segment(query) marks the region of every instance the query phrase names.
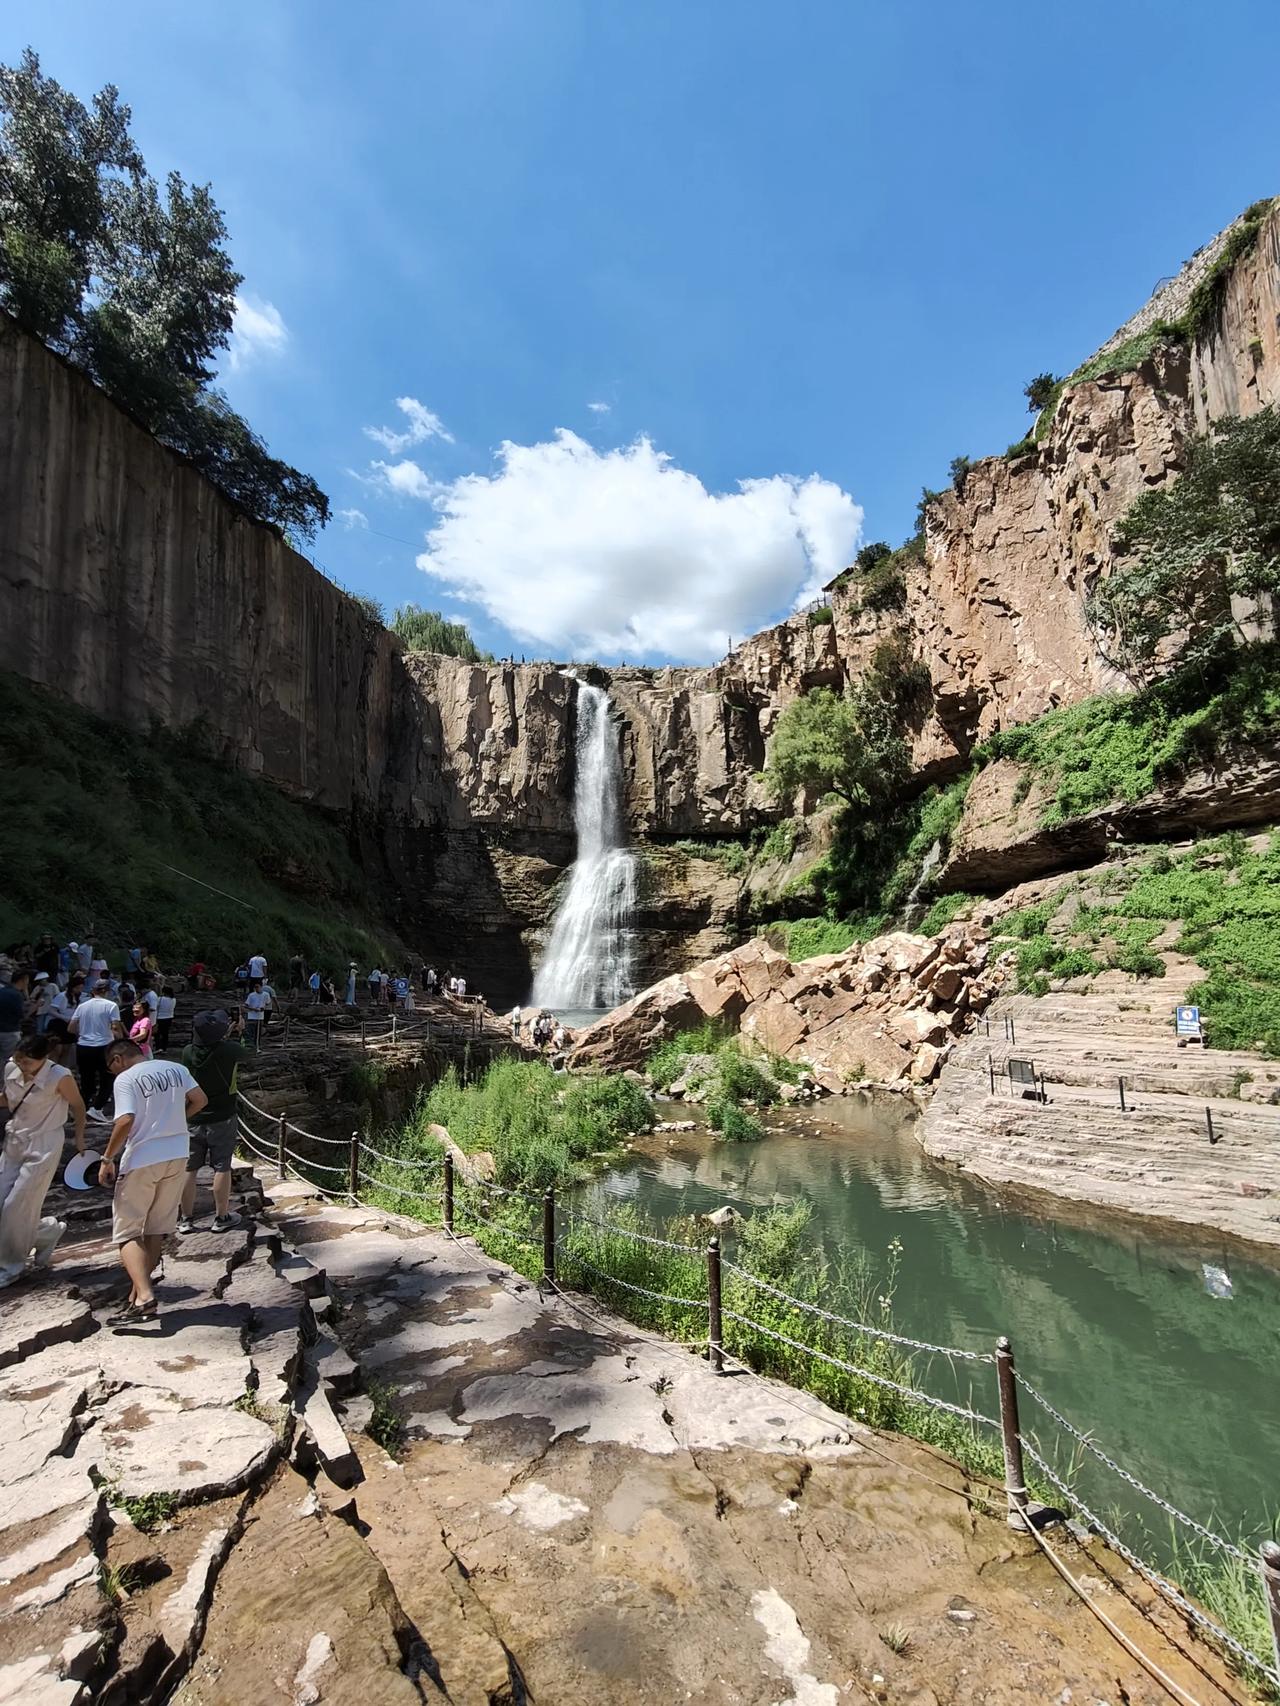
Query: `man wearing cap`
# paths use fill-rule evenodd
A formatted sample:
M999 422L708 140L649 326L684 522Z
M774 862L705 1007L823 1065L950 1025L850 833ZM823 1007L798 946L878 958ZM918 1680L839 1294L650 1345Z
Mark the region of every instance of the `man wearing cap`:
M181 1060L207 1098L206 1104L191 1120L188 1160L178 1230L185 1233L193 1230L198 1169L207 1164L212 1169L215 1216L211 1227L218 1233L236 1225L238 1217L230 1212L231 1168L237 1133L237 1074L239 1065L250 1053L232 1034L235 1029L226 1011L217 1009L196 1014L193 1023L193 1041L184 1049Z
M127 1306L108 1319L113 1326L129 1325L154 1318L158 1309L150 1278L160 1261L165 1238L176 1229L189 1149L188 1119L206 1105L207 1097L181 1062L147 1060L133 1042L119 1039L107 1049L107 1066L114 1079L115 1118L99 1173L99 1183L109 1186L120 1168L113 1201L113 1239L132 1285Z

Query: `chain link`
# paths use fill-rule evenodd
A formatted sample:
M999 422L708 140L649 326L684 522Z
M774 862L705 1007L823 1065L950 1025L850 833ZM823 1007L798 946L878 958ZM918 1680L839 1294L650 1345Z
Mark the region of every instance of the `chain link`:
M363 1138L359 1141L361 1152L372 1156L381 1161L401 1166L422 1169L434 1169L442 1165L440 1157L422 1159L388 1154L379 1150Z
M722 1316L799 1351L900 1394L913 1402L917 1402L954 1414L962 1419L996 1429L999 1424L991 1418L965 1407L935 1397L925 1392L901 1384L863 1367L857 1366L810 1345L806 1345L730 1309L722 1309Z
M1031 1442L1023 1435L1023 1446L1026 1453L1068 1504L1105 1538L1110 1546L1153 1587L1187 1616L1192 1622L1273 1682L1280 1685L1280 1673L1184 1596L1175 1585L1152 1569L1103 1521L1099 1518L1059 1476Z
M569 1210L573 1224L585 1224L602 1230L609 1234L627 1238L650 1246L701 1257L705 1254L703 1248L660 1238L614 1222L604 1221L581 1213L571 1206Z
M709 1308L707 1300L685 1298L652 1290L621 1279L600 1269L559 1240L556 1247L562 1249L571 1261L610 1285L619 1287L625 1290L654 1300L705 1311Z
M896 1334L886 1329L851 1320L799 1299L777 1288L726 1258L722 1258L722 1270L737 1274L757 1288L785 1303L834 1324L846 1327L878 1339L925 1352L940 1354L949 1358L981 1363L992 1363L995 1359L989 1354L932 1344Z
M1144 1484L1112 1458L1054 1407L1021 1373L1015 1371L1015 1377L1022 1388L1065 1432L1121 1479L1160 1508L1173 1519L1191 1529L1219 1550L1247 1564L1253 1564L1250 1556L1240 1547L1213 1532Z
M379 1190L428 1205L430 1200L419 1193L383 1180L378 1179L362 1171L357 1178L374 1189Z

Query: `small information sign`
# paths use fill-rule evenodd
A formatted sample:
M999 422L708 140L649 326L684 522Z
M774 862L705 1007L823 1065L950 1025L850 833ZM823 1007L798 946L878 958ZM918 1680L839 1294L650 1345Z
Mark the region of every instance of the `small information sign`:
M1034 1061L1010 1057L1008 1061L1008 1071L1011 1084L1025 1090L1037 1091L1038 1085Z
M1202 1028L1200 1010L1198 1006L1190 1005L1179 1005L1175 1011L1175 1027L1177 1036L1183 1038L1191 1038L1199 1040L1202 1036Z

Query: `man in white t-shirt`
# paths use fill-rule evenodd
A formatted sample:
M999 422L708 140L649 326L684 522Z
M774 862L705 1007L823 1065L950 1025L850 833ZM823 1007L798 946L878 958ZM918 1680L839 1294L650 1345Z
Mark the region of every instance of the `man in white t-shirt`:
M176 1230L190 1147L188 1118L205 1107L208 1097L182 1062L148 1060L134 1044L124 1039L113 1043L107 1051L107 1065L114 1078L115 1118L99 1173L99 1182L108 1187L119 1170L113 1201L113 1240L132 1285L128 1305L108 1320L115 1327L153 1319L158 1309L150 1277L160 1261L164 1239Z
M260 952L251 956L248 963L249 975L251 980L264 980L267 972L267 960Z
M81 1093L91 1121L104 1124L109 1118L104 1109L111 1096L111 1081L106 1058L108 1044L123 1035L119 1005L110 998L106 982L99 982L92 988L92 993L77 1006L70 1019L69 1032L76 1045L76 1066L80 1081Z
M261 1030L269 1004L268 998L260 982L254 982L245 996L242 1004L246 1038L249 1045L256 1050L261 1046Z

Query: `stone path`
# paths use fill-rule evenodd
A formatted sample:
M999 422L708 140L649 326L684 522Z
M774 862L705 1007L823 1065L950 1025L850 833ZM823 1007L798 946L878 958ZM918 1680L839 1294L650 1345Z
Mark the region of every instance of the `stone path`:
M0 1302L0 1479L5 1483L0 1600L0 1703L162 1701L198 1706L430 1701L628 1706L689 1701L757 1706L839 1706L840 1702L1162 1702L1165 1694L1122 1652L1026 1537L1016 1536L956 1468L919 1445L857 1427L808 1396L746 1374L717 1377L696 1354L628 1327L587 1299L544 1294L472 1245L376 1212L324 1204L308 1186L275 1183L261 1221L224 1238L196 1233L167 1264L159 1326L113 1335L101 1323L115 1271L99 1219L83 1218L54 1270ZM1206 1706L1234 1697L1220 1664L1161 1611L1159 1628L1140 1614L1148 1595L1099 1548L1056 1539L1088 1591ZM394 1460L365 1434L376 1405L378 1421L397 1413L406 1439Z

